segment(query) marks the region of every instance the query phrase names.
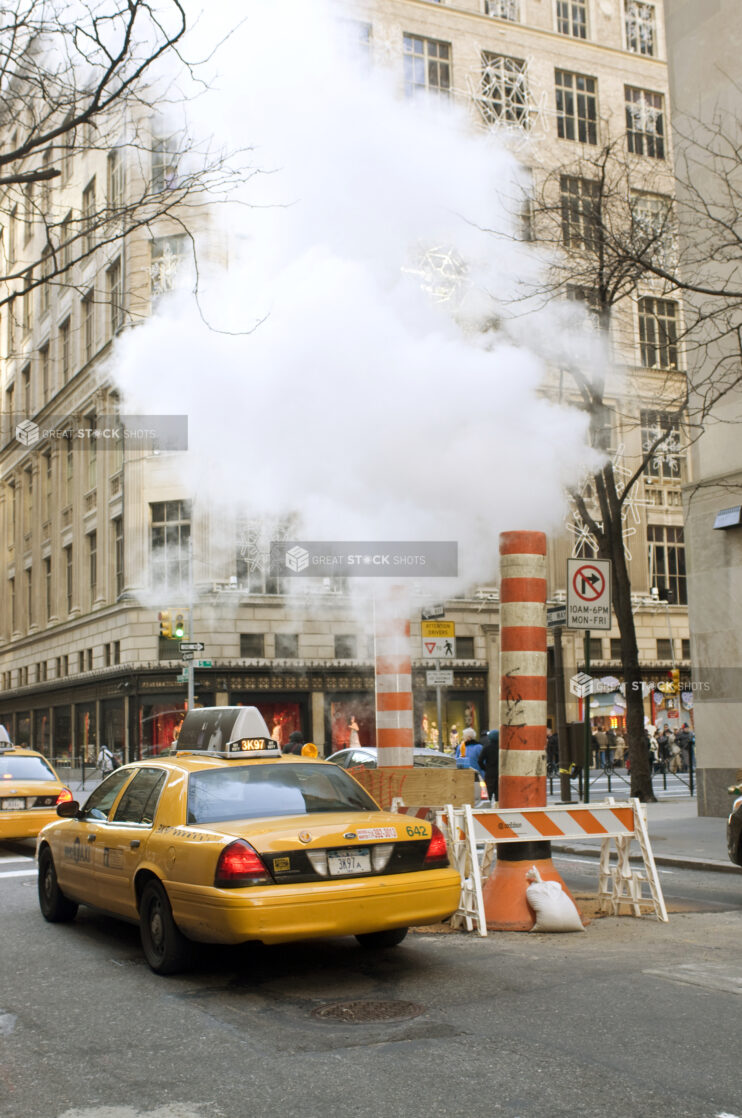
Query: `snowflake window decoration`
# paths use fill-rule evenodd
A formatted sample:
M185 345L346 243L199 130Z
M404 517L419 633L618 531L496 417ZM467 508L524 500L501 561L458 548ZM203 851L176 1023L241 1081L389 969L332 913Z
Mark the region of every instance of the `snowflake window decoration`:
M654 473L665 476L669 473L679 475L682 452L679 429L675 428L668 428L658 424L646 429L643 445L644 453L652 453L648 463Z
M466 285L468 274L468 265L455 249L442 246L434 246L427 249L419 248L412 264L403 269L406 273L420 277L421 288L432 297L436 303L459 302Z

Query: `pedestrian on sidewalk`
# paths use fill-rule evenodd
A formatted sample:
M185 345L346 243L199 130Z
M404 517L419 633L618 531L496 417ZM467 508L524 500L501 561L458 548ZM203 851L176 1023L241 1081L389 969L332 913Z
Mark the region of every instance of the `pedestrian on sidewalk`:
M494 729L487 732L479 758L479 765L484 777L488 798L498 800L499 766L499 730Z
M97 766L100 770L103 777L108 775L119 767L119 763L113 754L107 746L101 745L97 758Z

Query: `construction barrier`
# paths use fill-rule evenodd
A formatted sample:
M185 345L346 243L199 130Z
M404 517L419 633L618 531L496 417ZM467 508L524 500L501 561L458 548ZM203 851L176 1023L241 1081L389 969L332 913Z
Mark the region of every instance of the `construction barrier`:
M667 912L647 830L645 809L637 798L621 804L609 799L602 803L588 806L557 805L542 809L477 809L450 805L436 813L436 822L446 835L451 862L458 869L462 883L459 907L452 920L454 926L477 930L482 937L488 935L482 886L493 866L497 845L537 840L568 840L573 841L601 839L598 897L600 911L620 916L622 907L629 907L633 916L640 916L643 909L652 909L658 920L668 922ZM643 871L631 867L629 849L634 838L638 844L643 858ZM479 862L478 845L484 844L483 859ZM641 889L646 882L651 894L645 897ZM615 863L610 859L614 849L617 855Z

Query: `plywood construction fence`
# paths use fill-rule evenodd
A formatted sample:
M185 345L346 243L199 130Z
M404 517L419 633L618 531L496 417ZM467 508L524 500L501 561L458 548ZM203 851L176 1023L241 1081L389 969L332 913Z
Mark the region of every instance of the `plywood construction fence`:
M408 767L375 769L355 766L347 771L373 796L383 809L389 809L394 798L399 796L405 804L433 807L443 807L448 804L459 807L472 804L474 800L475 774L473 769Z

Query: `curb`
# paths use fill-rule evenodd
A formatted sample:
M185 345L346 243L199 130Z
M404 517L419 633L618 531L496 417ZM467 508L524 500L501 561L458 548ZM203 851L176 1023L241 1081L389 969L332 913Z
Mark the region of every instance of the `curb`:
M684 856L654 855L655 864L659 866L701 870L732 874L742 874L742 868L732 863L724 861ZM600 850L593 847L575 847L560 845L552 842L552 852L587 856L598 860L600 856ZM630 855L630 861L643 865L642 855Z

